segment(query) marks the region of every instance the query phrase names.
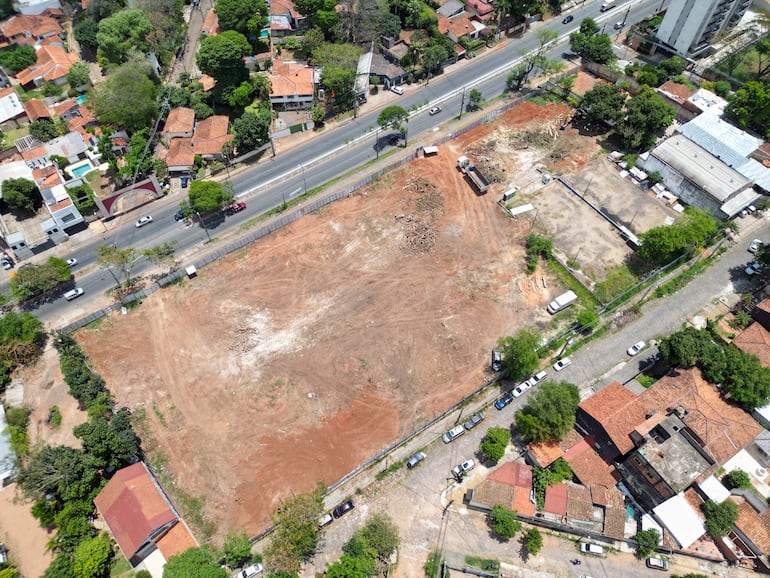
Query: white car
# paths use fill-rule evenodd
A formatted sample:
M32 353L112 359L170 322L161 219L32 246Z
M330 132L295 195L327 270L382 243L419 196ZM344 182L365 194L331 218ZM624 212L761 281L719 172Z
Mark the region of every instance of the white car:
M626 351L629 356L634 356L638 354L642 350L646 347L646 342L642 340L638 342L633 345Z
M77 265L78 263L77 259L73 258L68 258L70 259L66 259L66 261L67 265L71 268Z
M528 381L531 387L536 385L545 380L547 376L547 372L543 370L537 373L531 377Z
M393 86L389 89L396 94L401 95L402 95L405 93L404 89L399 86Z
M263 571L263 567L261 563L257 563L249 566L237 572L234 576L234 578L251 578L257 575Z
M654 569L660 569L658 570L668 571L669 566L667 561L657 557L650 557L646 559L646 563L647 567Z
M468 472L475 468L475 461L472 459L468 459L463 462L452 469L452 473L456 478L460 478L464 476Z
M76 288L71 290L64 293L64 298L68 301L74 300L75 299L84 294L84 290L81 288Z
M751 243L748 248L748 251L753 254L756 253L763 244L763 242L762 241L758 239L754 239Z
M8 259L4 257L2 259L2 266L4 270L9 270L13 268L13 263Z
M429 109L429 115L433 116L434 115L439 114L442 110L442 108L438 106L437 106Z
M512 391L513 397L517 398L522 395L532 387L529 380L526 380L519 385Z
M465 433L465 430L462 425L459 425L454 427L442 435L442 439L444 443L449 443L453 441Z
M564 358L558 360L553 366L554 370L558 372L564 369L572 364L572 360L568 357L564 357Z
M146 216L141 217L136 221L135 226L136 228L140 228L152 222L153 222L153 220L152 216L148 215Z

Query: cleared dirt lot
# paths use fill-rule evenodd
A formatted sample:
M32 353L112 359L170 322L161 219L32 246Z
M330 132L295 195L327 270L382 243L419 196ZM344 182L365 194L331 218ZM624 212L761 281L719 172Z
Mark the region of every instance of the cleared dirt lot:
M497 338L530 324L545 328L551 320L543 308L561 289L545 270L526 276L523 243L532 226L532 213L512 221L495 203L505 189L520 188L513 205L532 200L539 220L562 243L574 246L573 236L591 245L591 234L605 240L598 250L624 257L624 245L606 231L607 224L596 214L557 209L565 192L542 189L536 167L588 181L592 163L603 162L597 141L563 126L570 116L567 106L525 104L441 147L438 157L419 159L345 201L338 202L201 271L195 281L161 291L125 316L116 315L77 335L119 403L144 412L143 447L152 454L161 454L177 488L202 499L204 513L217 526L217 538L235 526L254 534L268 525L271 513L282 497L311 489L318 480L330 484L391 443L481 385L491 349ZM485 197L477 197L454 165L460 154L472 154L478 163L500 180ZM46 399L67 407L53 389L64 387L57 377L27 382L24 399L36 406ZM619 189L608 172L608 192ZM579 261L595 258L586 246ZM49 409L40 407L37 424ZM47 429L38 425L40 437L47 437Z

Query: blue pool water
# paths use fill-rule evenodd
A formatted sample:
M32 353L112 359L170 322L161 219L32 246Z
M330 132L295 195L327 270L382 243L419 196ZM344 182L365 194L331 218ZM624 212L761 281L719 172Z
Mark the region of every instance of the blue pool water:
M75 178L79 178L89 171L93 169L92 165L87 164L83 164L83 165L72 168L71 171Z
M87 95L84 94L76 98L76 102L80 104L82 104L87 101Z
M626 518L629 519L634 519L635 517L636 512L634 508L632 506L628 505L626 507Z

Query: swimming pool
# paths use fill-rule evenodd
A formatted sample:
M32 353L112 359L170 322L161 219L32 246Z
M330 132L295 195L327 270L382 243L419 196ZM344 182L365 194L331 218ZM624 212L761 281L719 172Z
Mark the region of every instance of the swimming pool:
M85 163L73 166L68 168L70 173L76 178L80 178L81 177L93 169L92 165L89 163Z
M82 104L87 101L87 97L88 98L86 94L83 94L75 99L78 104Z

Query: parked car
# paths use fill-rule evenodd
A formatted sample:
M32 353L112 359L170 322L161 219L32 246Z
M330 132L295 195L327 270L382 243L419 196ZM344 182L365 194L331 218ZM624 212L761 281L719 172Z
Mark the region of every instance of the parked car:
M470 471L475 468L475 461L472 459L468 459L463 462L452 469L452 473L455 478L461 478Z
M334 519L332 515L328 513L326 513L319 518L318 523L318 528L322 528L331 523Z
M762 241L758 239L754 239L751 243L748 248L748 251L753 254L755 253L762 247L763 243Z
M509 392L495 402L495 408L499 410L503 409L513 401L514 397L512 393Z
M553 365L554 370L558 372L564 369L572 364L572 362L570 358L569 357L565 357L560 359Z
M257 563L249 566L243 569L238 571L234 576L234 578L251 578L257 575L263 571L263 567L261 563Z
M418 452L408 459L407 464L407 469L412 469L424 460L426 456L424 452Z
M153 222L153 220L152 216L148 215L141 217L136 221L135 226L136 228L140 228L152 222Z
M68 301L74 300L75 299L82 295L83 295L84 291L82 288L76 288L71 290L64 293L64 298Z
M68 258L70 259L66 259L66 261L67 265L71 268L75 267L78 263L77 259L73 258Z
M650 557L646 559L646 566L653 569L657 569L667 571L669 567L669 565L667 561L657 557Z
M530 386L533 386L538 384L544 380L545 380L547 376L547 372L543 370L539 372L538 372L529 379Z
M470 430L480 423L485 419L485 415L483 411L474 414L467 420L464 422L463 426L466 430Z
M399 86L393 86L389 88L391 89L390 90L396 94L401 95L402 95L405 93L404 89Z
M246 204L243 202L235 202L225 209L226 215L233 215L241 211L246 209Z
M517 386L512 392L513 397L517 398L522 395L532 387L528 379Z
M449 443L453 441L465 433L465 430L462 425L459 425L454 427L442 435L442 439L444 443Z
M492 349L492 360L491 367L493 371L498 372L502 370L502 365L503 357L502 352L498 349Z
M627 351L628 356L634 356L638 354L642 350L646 347L646 342L642 340L632 345Z
M439 114L442 110L442 108L438 106L437 106L429 109L429 115L431 115L431 116Z
M263 571L263 567L261 563L257 563L249 566L245 568L238 572L237 578L251 578L257 575Z
M616 22L614 25L614 29L617 30L621 30L624 26L623 22Z
M348 500L334 508L332 514L335 519L340 518L340 517L354 508L354 504L352 500Z
M562 20L562 24L567 24L573 21L574 20L574 16L572 15L568 15Z
M185 214L184 210L180 209L175 212L174 217L175 221L177 221L181 220L185 218Z
M754 263L749 264L744 271L746 275L751 276L755 275L760 273L764 267L762 263L756 262L752 262Z
M603 547L598 545L582 542L581 542L579 546L580 552L591 555L600 557L604 557L604 552Z
M180 180L181 188L187 188L189 184L189 177L185 176L182 176Z
M1 259L3 269L5 270L9 270L13 268L13 264L11 260L6 257L2 257L2 261Z
M387 141L389 145L394 146L398 145L402 136L399 134L391 134L390 136L389 134Z

